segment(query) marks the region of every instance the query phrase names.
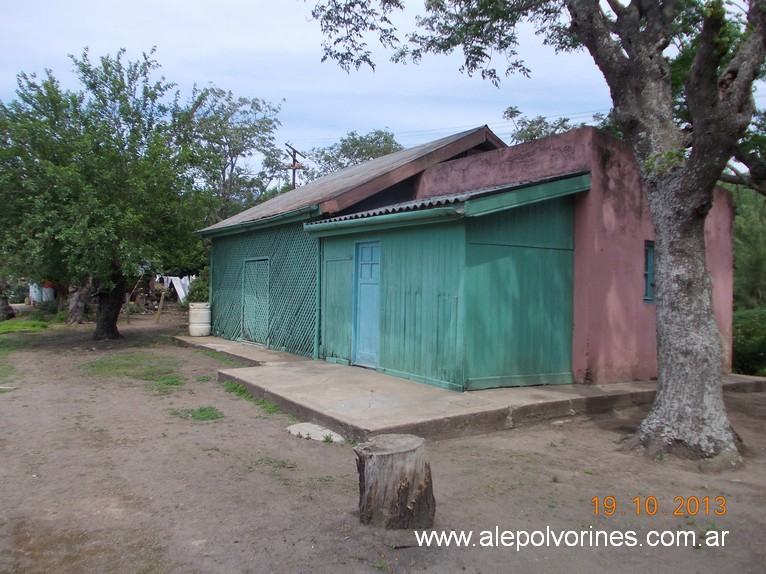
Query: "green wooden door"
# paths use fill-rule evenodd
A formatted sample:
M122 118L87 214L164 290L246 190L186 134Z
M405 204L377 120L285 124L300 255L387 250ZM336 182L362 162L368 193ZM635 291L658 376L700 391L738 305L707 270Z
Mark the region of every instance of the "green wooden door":
M265 259L247 260L244 265L243 296L243 338L248 341L268 345L269 307L269 260Z

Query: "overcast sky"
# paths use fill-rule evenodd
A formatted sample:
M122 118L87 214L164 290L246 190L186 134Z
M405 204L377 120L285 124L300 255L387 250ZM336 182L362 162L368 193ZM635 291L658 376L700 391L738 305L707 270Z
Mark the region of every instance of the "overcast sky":
M525 38L521 53L532 70L531 80L520 76L503 79L500 89L477 77L471 78L459 73L460 57L428 56L420 65L392 65L382 53L375 72L365 69L348 74L331 62L320 63L322 38L317 22L310 21L310 10L315 1L291 0L2 0L0 18L0 101L14 99L17 73L51 70L66 88L76 87L68 54L80 55L87 45L93 59L125 48L130 61L156 46L156 58L166 79L175 82L184 94L194 86L213 84L238 96L256 97L282 106L278 143L290 142L300 150L331 145L353 129L361 134L387 127L406 148L487 123L506 142L512 126L501 117L508 105L518 106L526 116L568 117L587 122L595 112L606 113L611 105L605 82L587 54L556 54L531 33Z

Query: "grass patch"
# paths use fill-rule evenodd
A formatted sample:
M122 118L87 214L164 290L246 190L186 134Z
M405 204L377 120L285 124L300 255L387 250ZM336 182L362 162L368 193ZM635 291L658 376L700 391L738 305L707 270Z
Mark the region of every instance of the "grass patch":
M84 364L81 367L88 376L105 378L112 377L126 377L150 383L147 388L155 391L160 394L168 394L174 389L183 385L184 379L177 371L181 364L180 360L171 357L145 352L130 352L102 357Z
M194 409L185 409L181 410L177 409L173 409L169 411L172 415L177 416L183 419L191 419L197 421L207 421L216 420L224 417L224 414L216 408L212 406L205 406Z
M196 381L200 383L204 383L209 382L213 380L213 377L209 375L202 375L197 377Z
M182 376L175 374L170 374L159 377L157 381L153 383L149 383L148 386L160 394L169 394L173 389L183 385L184 381Z
M131 341L128 346L132 348L148 348L164 346L170 346L175 345L171 335L167 334L151 334Z
M240 366L244 364L244 362L238 359L214 350L207 350L201 352L206 356L212 358L223 364L230 366Z
M221 384L226 392L235 394L239 397L249 401L258 406L269 414L275 414L280 412L279 406L274 403L254 397L243 384L230 381L225 381Z
M40 320L28 320L19 318L15 318L0 322L0 335L15 333L32 333L41 331L48 328L48 323Z
M265 456L253 461L247 465L247 469L251 471L258 467L264 467L269 468L273 472L283 469L292 470L297 470L298 466L296 462L283 459L275 459L269 456Z

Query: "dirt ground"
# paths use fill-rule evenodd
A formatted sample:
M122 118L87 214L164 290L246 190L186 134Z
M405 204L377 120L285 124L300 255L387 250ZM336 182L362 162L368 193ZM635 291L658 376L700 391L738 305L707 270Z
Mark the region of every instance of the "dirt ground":
M428 443L437 505L435 531L473 531L468 546L419 547L414 531L387 531L358 524L358 486L352 445L330 444L289 435L285 428L296 421L284 413L272 413L223 389L215 380L217 369L231 368L212 353L175 346L169 336L183 328L181 316L165 316L158 327L152 317L132 318L130 325L120 324L124 340L98 343L91 340L93 326L53 327L37 334L0 335L0 455L0 573L54 573L469 572L766 572L766 495L766 396L762 393L726 395L730 418L747 445L746 462L739 470L703 475L691 461L670 458L651 460L637 452L618 452L618 442L644 415L640 408L601 416L552 421L527 428ZM149 353L177 359L182 384L163 394L154 384L126 377L110 377L83 367L103 357L133 353ZM216 407L224 418L201 422L178 414L205 406ZM663 547L687 531L711 544Z

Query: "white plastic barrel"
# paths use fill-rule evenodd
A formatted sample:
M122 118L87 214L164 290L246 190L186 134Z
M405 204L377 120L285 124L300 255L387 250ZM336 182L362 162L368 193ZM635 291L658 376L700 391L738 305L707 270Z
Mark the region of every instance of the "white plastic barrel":
M209 336L211 333L211 313L209 303L205 302L194 302L189 304L189 332L190 336Z

